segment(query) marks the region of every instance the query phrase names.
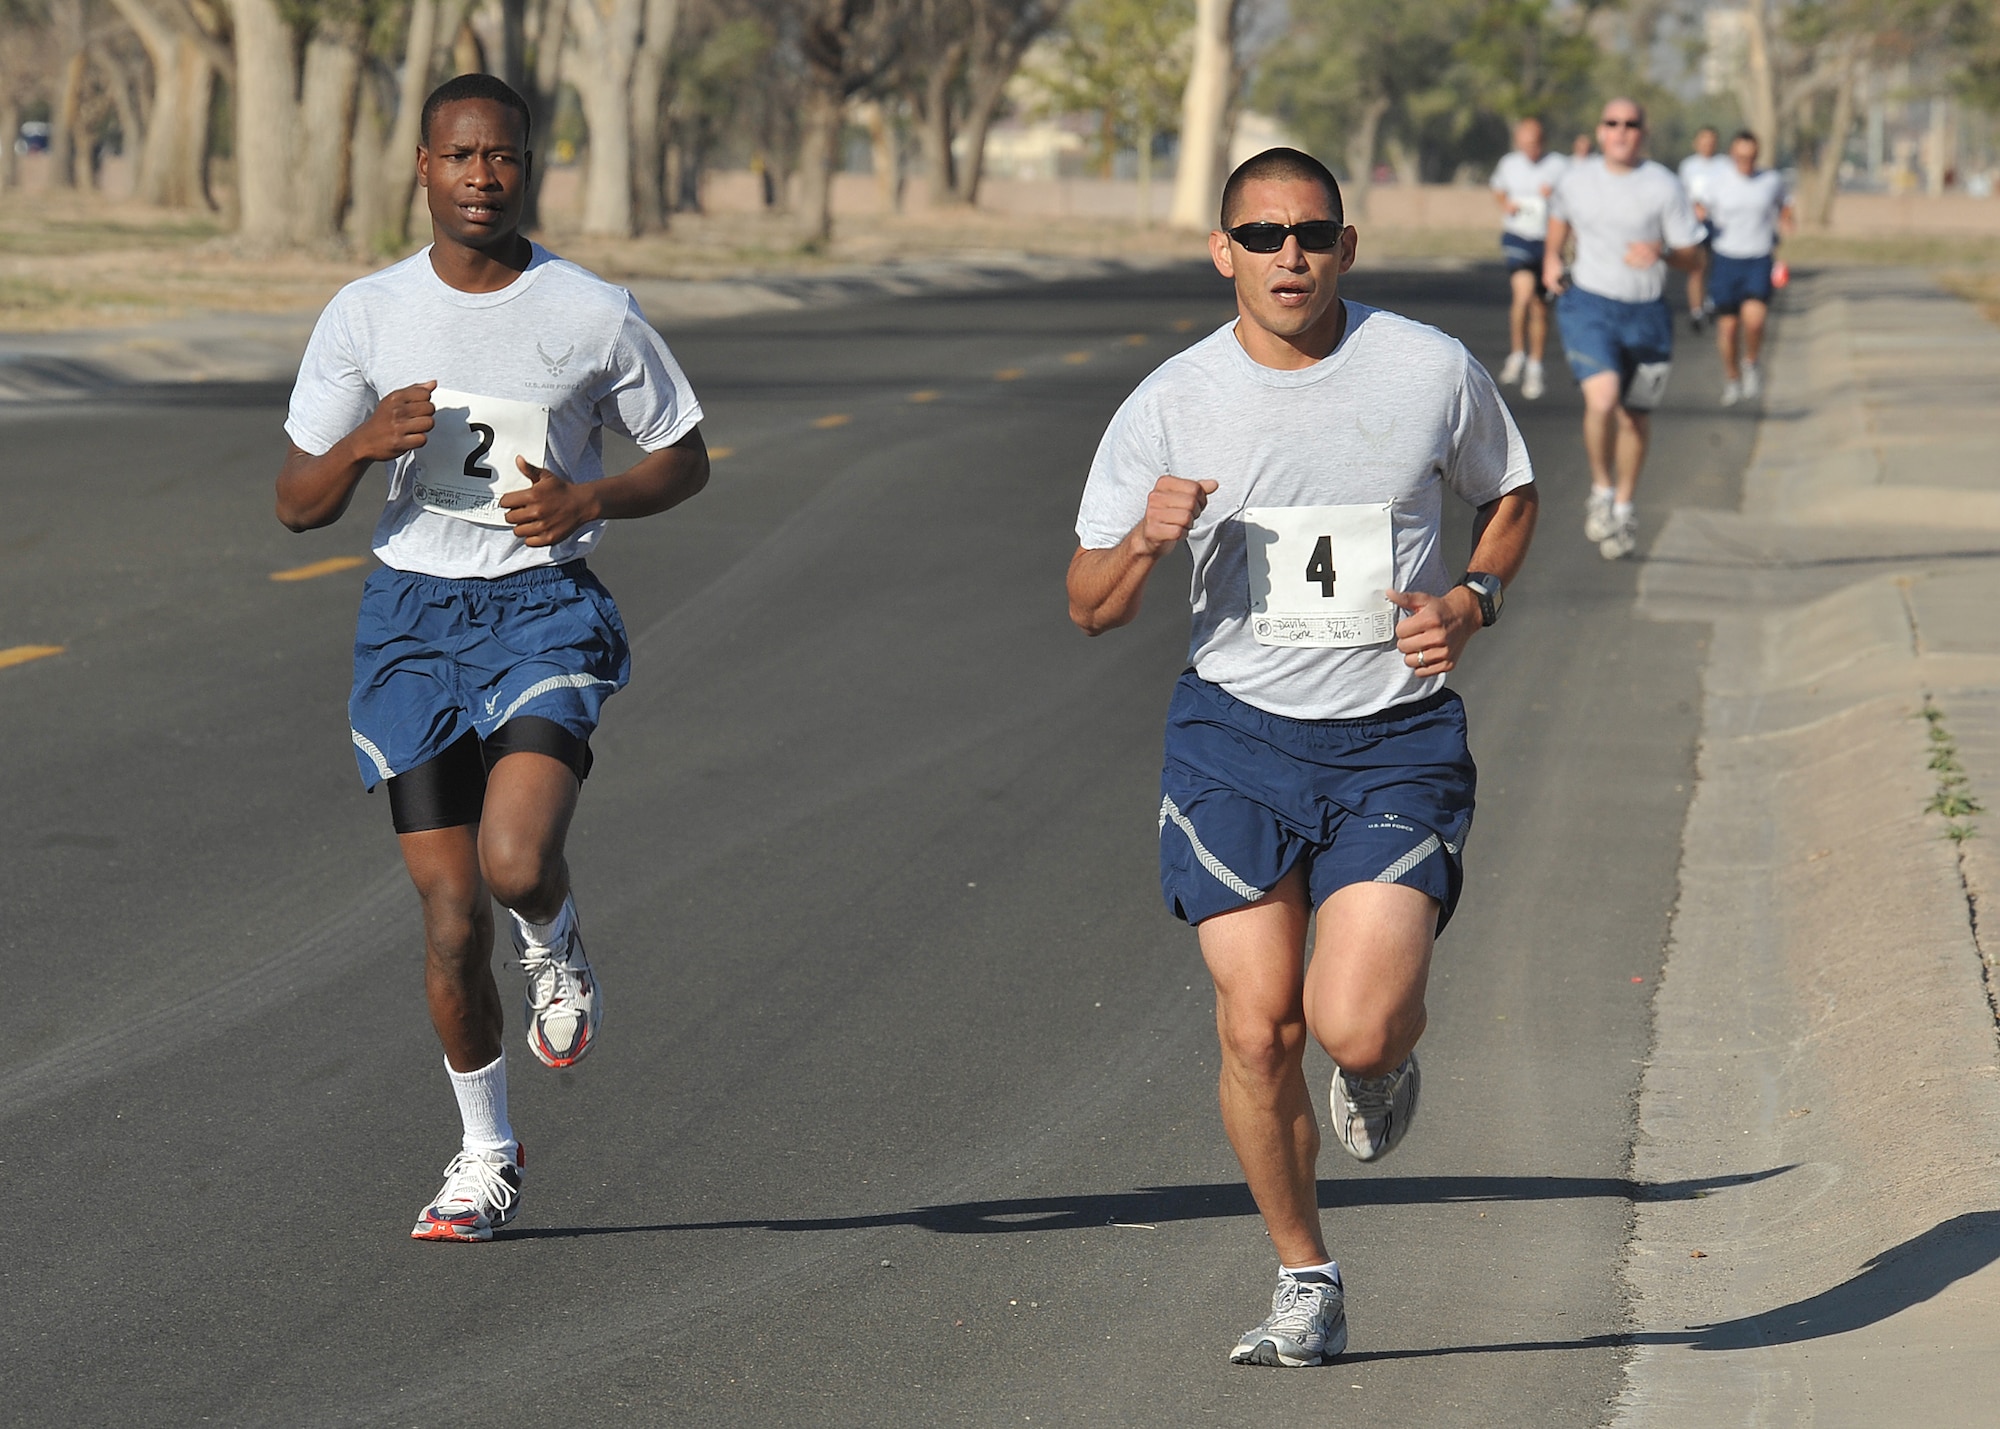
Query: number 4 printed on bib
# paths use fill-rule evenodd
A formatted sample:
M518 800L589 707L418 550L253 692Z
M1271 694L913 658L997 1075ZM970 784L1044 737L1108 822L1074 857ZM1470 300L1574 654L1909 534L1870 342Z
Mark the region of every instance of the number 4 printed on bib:
M1396 609L1385 596L1394 583L1394 544L1392 506L1385 504L1246 508L1241 513L1248 565L1252 636L1261 645L1349 649L1393 640Z

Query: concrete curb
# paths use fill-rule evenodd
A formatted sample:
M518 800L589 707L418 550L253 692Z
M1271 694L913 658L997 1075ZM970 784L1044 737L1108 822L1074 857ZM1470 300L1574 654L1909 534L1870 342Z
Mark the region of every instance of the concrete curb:
M2000 598L2000 473L1964 457L1990 445L1990 404L2000 393L2000 332L1914 274L1829 274L1810 280L1778 338L1769 402L1739 513L1676 512L1641 573L1641 610L1661 618L1714 620L1697 786L1684 834L1681 893L1655 1013L1655 1047L1642 1083L1633 1176L1644 1184L1723 1174L1744 1180L1705 1199L1640 1203L1625 1268L1636 1345L1613 1423L1625 1429L1702 1425L1991 1424L2000 1374L1990 1350L2000 1328L2000 1052L1976 925L1977 897L2000 884L2000 868L1978 838L1954 845L1928 805L1940 788L1926 707L1962 728L1974 788L2000 792L2000 625L1991 614Z

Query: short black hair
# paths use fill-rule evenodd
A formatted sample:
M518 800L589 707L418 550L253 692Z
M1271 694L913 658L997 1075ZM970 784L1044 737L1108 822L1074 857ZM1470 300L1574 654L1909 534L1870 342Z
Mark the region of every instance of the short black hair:
M1729 141L1729 146L1733 147L1736 143L1746 141L1757 147L1762 148L1757 135L1747 129L1741 129L1734 134Z
M1342 196L1335 176L1325 165L1311 155L1290 147L1275 147L1261 152L1245 161L1232 172L1223 189L1219 215L1221 227L1229 226L1232 211L1244 186L1253 181L1309 181L1319 183L1326 192L1334 223L1344 223Z
M465 101L485 101L497 103L514 112L520 121L524 146L531 137L531 112L525 99L512 87L496 76L475 72L457 76L439 85L425 100L420 116L420 144L428 148L433 117L447 105Z
M1719 130L1715 125L1704 124L1695 131L1697 138L1703 133L1716 134L1719 138Z

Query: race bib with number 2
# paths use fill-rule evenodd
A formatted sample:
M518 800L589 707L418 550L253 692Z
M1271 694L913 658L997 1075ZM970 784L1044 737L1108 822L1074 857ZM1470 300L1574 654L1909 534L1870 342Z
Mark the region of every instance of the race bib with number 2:
M537 467L546 465L548 410L536 404L454 391L440 387L431 393L436 423L424 446L413 452L409 470L413 496L427 510L484 525L508 525L499 497L531 485L515 463L518 455Z
M1245 530L1249 572L1251 632L1262 645L1343 648L1378 644L1393 640L1397 609L1384 594L1394 582L1394 535L1389 503L1329 506L1245 508L1240 514Z

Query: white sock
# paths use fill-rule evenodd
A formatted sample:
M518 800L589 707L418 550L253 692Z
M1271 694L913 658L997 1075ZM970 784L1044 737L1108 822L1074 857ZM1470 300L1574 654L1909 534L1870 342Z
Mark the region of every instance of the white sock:
M1526 362L1526 368L1533 370L1540 370L1543 364L1541 359L1529 358Z
M1525 359L1525 350L1519 349L1510 350L1509 359L1511 361L1518 358Z
M1622 522L1630 518L1633 513L1633 502L1618 502L1614 500L1612 511L1614 518Z
M547 924L534 923L517 913L510 914L529 944L544 948L559 947L567 937L574 921L573 897L567 894L555 917Z
M1336 1261L1330 1260L1322 1264L1299 1267L1288 1267L1281 1264L1280 1276L1295 1278L1309 1274L1319 1275L1334 1281L1339 1281L1339 1268Z
M464 1149L476 1151L511 1150L517 1143L508 1118L504 1053L488 1066L469 1073L462 1073L446 1065L462 1115Z

